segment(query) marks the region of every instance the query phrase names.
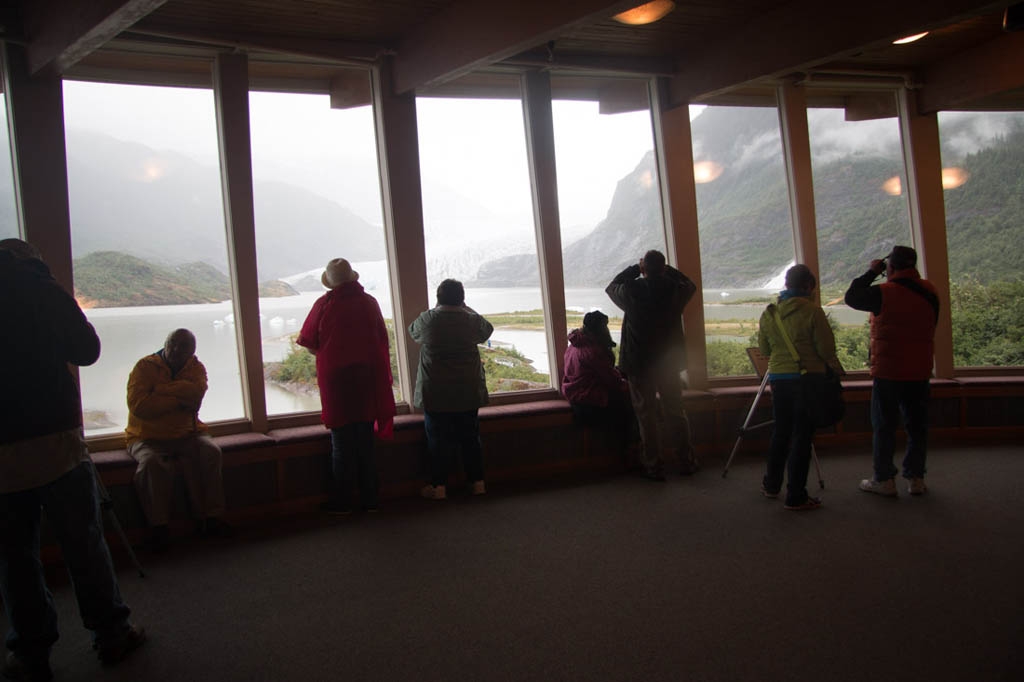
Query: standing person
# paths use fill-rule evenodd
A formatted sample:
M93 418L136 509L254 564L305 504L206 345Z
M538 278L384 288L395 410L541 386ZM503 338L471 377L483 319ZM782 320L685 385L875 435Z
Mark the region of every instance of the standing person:
M150 544L155 551L165 550L170 540L169 521L177 463L181 464L198 534L227 538L233 531L222 519L225 509L222 475L222 451L206 433L206 427L197 417L208 386L206 369L196 356L196 338L189 329L176 329L166 337L163 348L140 359L130 374L127 386L128 422L125 432L129 454L138 464L133 480L144 512L151 529Z
M85 627L93 631L99 659L107 664L117 663L145 641L145 631L129 622L130 608L123 602L102 527L97 484L83 433L79 390L67 364L92 365L100 355L100 340L72 296L55 281L34 246L15 238L0 241L0 315L7 326L0 338L0 496L0 589L9 626L6 642L8 653L2 675L15 680L52 680L48 653L58 638L56 610L44 579L39 553L41 511L45 511L49 523L61 547Z
M820 499L809 496L806 485L811 456L812 441L815 428L808 415L801 384L801 371L824 374L827 366L840 375L844 373L836 354L834 335L823 310L810 299L816 285L816 277L806 265L798 264L788 269L785 276L785 289L780 293L777 303L768 306L759 321L759 347L762 354L770 357L768 370L772 396L773 430L766 471L762 483L762 495L771 498L777 497L781 489L784 471L789 475L784 509L797 511L818 509L822 506ZM796 350L798 357L793 357L789 344Z
M624 311L619 363L628 380L631 399L637 418L643 446L641 458L643 476L655 481L665 481L662 447L666 443L678 452L682 475L692 474L699 468L691 438L689 423L682 401L682 382L679 376L686 363L684 336L681 317L684 308L696 290L694 283L680 271L666 264L665 257L660 251L652 250L646 253L638 264L631 265L618 274L608 286L606 292L614 303ZM664 420L664 434L659 424L659 402Z
M430 483L420 491L425 498L439 500L445 499L452 449L460 445L467 480L474 495L485 494L485 486L479 430L478 409L489 401L484 372L477 345L486 341L493 331L493 325L466 305L463 284L457 280L446 279L437 288L437 306L421 314L409 327L409 334L421 347L413 405L423 409L430 464Z
M873 432L873 478L860 481L860 490L888 496L898 496L894 478L898 470L893 463L895 430L902 412L908 439L905 456L902 463L903 477L909 479L908 493L921 496L927 489L924 479L927 443L927 416L934 351L934 336L940 305L934 285L920 276L916 268L917 254L913 248L895 245L887 258L872 260L867 272L853 281L845 295L845 301L851 308L870 312L870 369L873 382L871 409ZM887 281L878 286L871 285L884 270Z
M358 482L361 508L374 513L378 508L379 481L374 456L374 428L381 438L392 438L395 409L387 330L377 301L358 284L359 275L344 258L334 258L327 265L320 281L330 290L316 301L306 319L296 342L315 354L317 379L322 405L322 421L331 431L331 484L326 509L329 513L346 514L350 512L353 472Z

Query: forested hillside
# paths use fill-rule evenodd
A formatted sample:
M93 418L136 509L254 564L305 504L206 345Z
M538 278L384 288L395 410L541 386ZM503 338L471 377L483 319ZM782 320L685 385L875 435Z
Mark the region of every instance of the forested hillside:
M794 258L787 191L778 139L778 117L774 109L735 109L707 110L693 121L694 161L712 160L722 168L721 176L696 187L704 286L708 288L758 288ZM943 164L964 168L968 181L945 191L951 273L954 278L973 273L982 283L1019 277L1024 270L1024 253L1017 247L1024 242L1024 114L1005 135L989 141L990 146L964 157L944 149ZM902 175L903 164L896 145L888 156L868 150L813 159L821 285L844 286L863 271L869 261L885 254L895 243L911 243L905 193L889 194L882 189L887 180ZM656 184L649 181L655 171L653 155L648 152L631 174L620 180L605 219L589 235L566 247L564 254L565 279L569 286L603 286L623 267L663 240ZM537 259L531 253L483 263L476 283L495 286L536 285ZM944 134L960 138L964 121L953 121Z
M231 298L231 287L227 276L208 264L201 262L193 262L171 267L156 265L128 254L111 251L100 251L74 261L75 296L84 307L120 307L220 302ZM260 284L260 296L289 296L299 293L284 282L270 281Z

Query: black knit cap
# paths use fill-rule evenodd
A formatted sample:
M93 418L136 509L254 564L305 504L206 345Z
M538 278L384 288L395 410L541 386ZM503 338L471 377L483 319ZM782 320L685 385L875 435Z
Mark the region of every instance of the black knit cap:
M599 311L595 310L584 315L583 324L584 329L594 337L598 339L604 340L609 347L613 347L617 345L612 339L607 325L609 319L606 315Z

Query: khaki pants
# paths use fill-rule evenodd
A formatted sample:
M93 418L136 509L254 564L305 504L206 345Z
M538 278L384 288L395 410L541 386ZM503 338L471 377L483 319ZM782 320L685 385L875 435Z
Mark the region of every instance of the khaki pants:
M201 435L172 440L146 440L134 442L128 449L129 455L139 463L134 476L134 483L147 520L151 526L168 524L174 486L174 478L180 464L185 481L194 517L201 519L222 516L225 509L222 474L222 453L218 446L207 436Z

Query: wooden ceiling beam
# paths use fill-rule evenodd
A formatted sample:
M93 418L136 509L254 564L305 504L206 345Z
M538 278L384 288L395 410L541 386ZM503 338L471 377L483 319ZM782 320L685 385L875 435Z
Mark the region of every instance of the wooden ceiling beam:
M201 44L237 48L333 61L337 62L370 61L376 60L385 50L384 46L368 43L320 39L282 35L239 33L211 30L183 30L155 25L148 22L144 22L132 28L132 33L142 35L186 41Z
M26 0L23 5L29 69L32 74L46 73L50 75L58 75L162 5L167 0Z
M851 56L870 47L881 45L909 34L932 29L966 18L998 10L1007 3L982 0L930 0L926 2L891 0L864 0L860 2L828 3L817 0L796 0L705 40L689 46L677 56L677 73L671 82L671 106L679 106L695 100L707 98L766 77L778 77Z
M578 53L568 53L556 51L551 55L545 50L530 50L502 60L502 64L516 66L527 66L543 68L601 72L602 73L635 74L654 76L670 76L674 74L676 67L674 59L664 57L656 57L621 55L609 55Z
M924 86L917 94L918 110L921 114L967 105L973 100L1024 87L1024 33L1007 33L979 46L945 58L923 69Z
M637 5L637 0L558 0L520 0L516 2L500 3L489 0L456 0L398 42L396 50L394 87L396 93L403 93L449 80L543 44L574 26L604 19Z

